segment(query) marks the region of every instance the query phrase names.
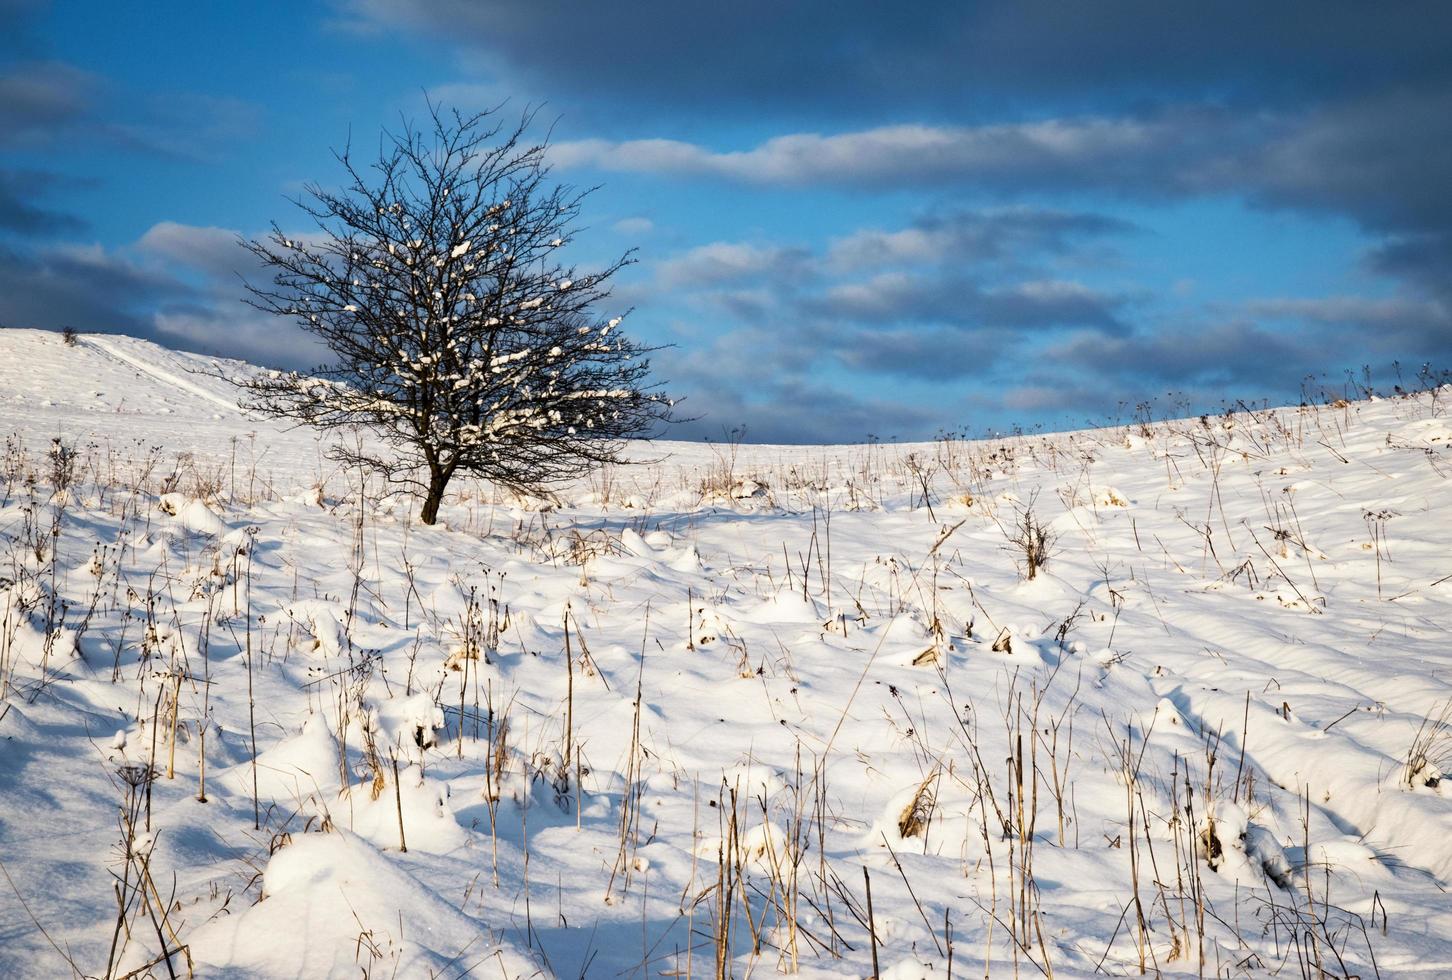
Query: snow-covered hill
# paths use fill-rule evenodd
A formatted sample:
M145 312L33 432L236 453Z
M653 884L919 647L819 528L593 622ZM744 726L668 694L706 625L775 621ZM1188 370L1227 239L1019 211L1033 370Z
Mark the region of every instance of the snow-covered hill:
M984 442L858 447L654 446L655 461L602 473L545 504L464 483L434 529L411 523L412 503L330 467L312 435L246 417L206 360L124 338L0 331L0 401L8 442L0 478L0 976L83 976L326 977L751 975L930 977L993 975L1445 976L1452 968L1452 786L1452 718L1452 392ZM1023 543L1044 528L1048 561L1029 579Z
M143 428L176 423L194 428L199 420L236 422L238 411L231 389L225 382L206 375L244 369L242 363L172 351L150 342L122 336L91 334L78 336L73 346L65 345L61 334L40 330L7 329L0 332L0 386L7 414L21 424L50 428L69 436L93 435L99 429L133 435Z

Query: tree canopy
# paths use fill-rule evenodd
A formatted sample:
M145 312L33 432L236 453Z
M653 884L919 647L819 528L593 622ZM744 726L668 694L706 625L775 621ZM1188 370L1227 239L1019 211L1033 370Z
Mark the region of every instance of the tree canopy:
M361 169L348 149L336 155L348 178L339 191L309 184L298 204L316 226L309 234L289 235L274 222L270 235L242 243L273 276L270 284L249 286L252 306L294 320L326 343L335 360L308 373L266 373L242 382L248 408L327 429L359 426L375 436L366 442L334 445L331 455L424 491L421 520L432 524L450 478L463 471L521 492L539 492L603 463L620 461L625 440L647 436L671 415L671 401L648 381L648 349L629 339L620 328L624 312L604 319L597 311L609 297L610 279L632 261L629 251L601 269L579 269L565 260L583 199L591 192L553 182L546 159L547 140L530 141L531 113L505 127L495 111L467 115L431 106L429 126L383 134L378 160Z

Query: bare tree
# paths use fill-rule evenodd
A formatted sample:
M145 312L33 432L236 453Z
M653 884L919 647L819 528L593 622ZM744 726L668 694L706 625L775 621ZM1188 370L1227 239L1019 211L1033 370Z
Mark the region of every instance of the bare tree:
M341 191L310 184L298 205L316 224L316 232L292 237L274 223L268 237L241 243L273 274L270 285L248 287L253 307L294 320L326 343L336 361L307 374L267 372L239 381L248 408L326 429L361 427L376 438L330 449L332 456L423 490L422 522L434 524L445 490L456 472L472 473L519 492L538 492L620 457L626 439L649 436L657 423L670 420L671 402L647 381L649 351L621 334L618 317L602 321L596 313L615 274L632 261L630 252L596 271L583 271L562 262L585 192L554 183L544 156L548 142L529 140L530 113L512 127L501 125L494 111L468 115L431 106L428 126L384 134L378 161L361 170L347 150L336 155L348 178Z

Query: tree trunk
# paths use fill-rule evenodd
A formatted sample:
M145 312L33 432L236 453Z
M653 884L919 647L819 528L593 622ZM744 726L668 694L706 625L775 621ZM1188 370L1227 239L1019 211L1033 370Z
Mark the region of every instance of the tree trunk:
M431 470L429 484L420 515L421 522L426 525L434 525L437 520L438 511L441 504L450 474L445 470L441 468Z

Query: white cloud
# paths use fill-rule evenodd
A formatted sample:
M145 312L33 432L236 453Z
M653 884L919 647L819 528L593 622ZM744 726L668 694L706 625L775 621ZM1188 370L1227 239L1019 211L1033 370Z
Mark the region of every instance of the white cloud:
M650 219L643 216L631 216L616 221L613 225L613 230L621 234L636 236L650 234L654 229L656 224Z
M137 248L150 255L198 269L220 278L231 274L233 270L251 267L254 263L238 242L238 232L216 226L194 226L171 221L162 221L149 228L136 243Z
M737 281L780 271L803 262L807 256L797 250L779 247L763 247L745 243L715 242L694 248L676 257L662 261L655 267L658 280L662 285L700 287Z
M943 230L912 227L895 231L868 229L861 230L832 242L828 252L828 260L837 268L848 270L900 262L923 262L939 258L951 243Z
M552 161L562 168L592 167L615 171L715 177L752 183L789 185L825 182L864 184L889 182L1022 176L1025 171L1055 171L1143 155L1149 151L1169 148L1178 128L1171 120L1087 117L968 127L948 127L906 124L833 135L802 133L775 137L750 150L720 152L692 143L667 139L612 141L595 139L556 143L551 149Z

